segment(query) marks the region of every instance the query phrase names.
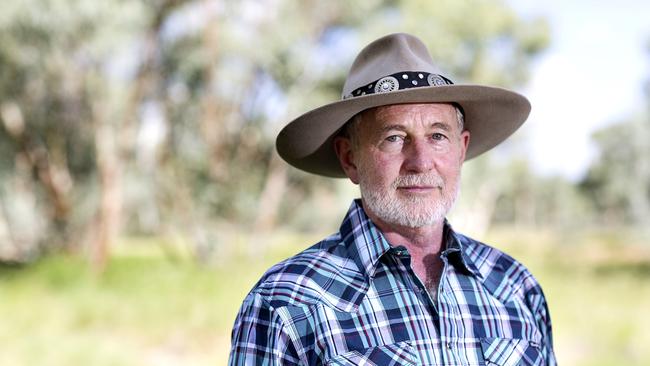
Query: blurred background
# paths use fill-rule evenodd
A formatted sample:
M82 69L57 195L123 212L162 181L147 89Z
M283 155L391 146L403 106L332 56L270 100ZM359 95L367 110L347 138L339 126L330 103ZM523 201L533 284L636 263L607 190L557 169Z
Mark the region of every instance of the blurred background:
M482 83L516 89L529 97L534 109L527 123L504 145L464 165L462 194L450 218L456 229L511 253L531 269L546 291L553 321L556 352L561 365L650 365L650 125L650 4L638 0L606 1L371 0L367 1L265 0L8 0L0 12L0 298L0 365L209 365L226 363L232 324L243 297L268 267L336 230L358 188L346 181L316 177L287 166L275 153L274 136L289 120L310 109L338 99L344 78L356 53L371 40L392 32L407 31L423 39L446 75L458 83Z

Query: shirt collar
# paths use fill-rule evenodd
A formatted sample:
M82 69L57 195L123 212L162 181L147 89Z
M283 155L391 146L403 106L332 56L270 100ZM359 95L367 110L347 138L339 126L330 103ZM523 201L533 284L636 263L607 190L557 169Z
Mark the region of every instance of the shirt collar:
M345 244L350 258L354 260L358 267L363 269L368 278L373 278L377 265L382 256L392 248L390 244L385 238L383 234L374 224L365 213L360 199L356 199L352 203L341 225L340 230L341 237ZM445 243L445 249L442 254L448 258L450 263L463 272L482 278L481 274L466 252L461 237L454 232L450 224L445 219L443 234L443 239Z
M445 249L442 254L447 257L450 263L460 270L467 274L471 274L483 280L483 276L476 265L472 260L469 253L470 248L463 241L463 237L455 232L447 220L445 218L443 233L443 239L445 242Z

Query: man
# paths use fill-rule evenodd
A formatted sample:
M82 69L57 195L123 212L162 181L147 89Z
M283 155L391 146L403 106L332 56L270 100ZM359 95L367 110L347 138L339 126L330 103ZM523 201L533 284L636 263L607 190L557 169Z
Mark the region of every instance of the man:
M526 120L531 106L523 96L503 89L476 85L456 85L438 72L421 40L406 34L392 34L369 44L356 58L344 85L343 100L308 112L287 125L277 137L278 153L293 166L317 174L335 177L345 176L360 186L361 200L354 200L338 233L270 269L248 294L236 319L232 336L230 365L554 365L550 319L542 290L528 270L505 253L455 232L444 218L458 195L461 165L465 160L485 152L511 135Z

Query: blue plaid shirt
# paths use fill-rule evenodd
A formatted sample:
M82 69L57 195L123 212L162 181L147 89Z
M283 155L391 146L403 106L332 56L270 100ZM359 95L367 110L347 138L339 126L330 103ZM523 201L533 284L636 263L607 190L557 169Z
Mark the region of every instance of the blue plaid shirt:
M445 249L441 256L444 264L436 301L432 300L424 286L410 267L410 256L404 247L392 247L366 215L359 200L351 205L338 233L271 268L246 297L234 324L230 365L533 365L555 365L551 333L551 325L546 302L539 284L524 266L500 251L455 232L446 223L444 231Z

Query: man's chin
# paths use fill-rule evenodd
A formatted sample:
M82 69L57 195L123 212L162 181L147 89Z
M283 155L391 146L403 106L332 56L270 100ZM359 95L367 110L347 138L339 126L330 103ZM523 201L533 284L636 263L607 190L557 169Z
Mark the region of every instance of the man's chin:
M408 212L426 212L428 208L440 205L440 201L439 198L432 197L432 195L414 194L401 196L397 200L404 210L408 210Z
M427 227L438 224L444 219L444 215L439 217L436 215L424 216L420 216L411 214L406 216L400 217L399 219L391 223L395 225L406 227L413 229L417 229Z
M407 203L403 202L399 205L399 209L392 211L392 215L388 215L387 219L390 219L392 224L411 228L419 228L434 225L442 221L446 215L447 212L437 203L431 203L424 201L426 202L411 202Z

